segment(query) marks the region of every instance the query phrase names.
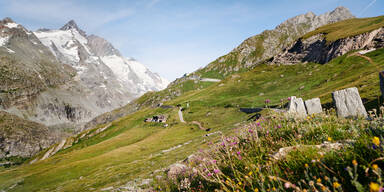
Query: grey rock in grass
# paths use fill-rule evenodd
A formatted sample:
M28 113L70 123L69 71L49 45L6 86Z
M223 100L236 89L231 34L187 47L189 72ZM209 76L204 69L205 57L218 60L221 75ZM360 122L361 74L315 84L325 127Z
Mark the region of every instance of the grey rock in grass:
M305 117L307 114L307 112L303 101L302 98L296 98L295 96L291 96L288 108L288 113L298 115L296 116Z
M320 100L320 98L314 98L312 99L306 100L305 102L305 106L308 114L310 115L320 113L322 112L322 108Z
M176 164L172 164L167 171L167 175L170 180L174 180L175 179L179 176L187 171L188 167L186 165L179 163L174 163Z
M356 117L358 116L367 117L367 113L365 108L363 104L357 88L355 87L351 87L353 88L349 88L333 92L332 94L334 105L335 103L337 115L340 117Z

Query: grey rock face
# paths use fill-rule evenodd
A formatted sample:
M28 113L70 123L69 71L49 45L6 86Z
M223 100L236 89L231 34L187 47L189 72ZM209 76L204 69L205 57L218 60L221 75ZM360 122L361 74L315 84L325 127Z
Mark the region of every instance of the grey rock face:
M27 158L37 153L41 150L46 148L58 141L60 137L58 133L51 130L45 126L34 122L22 119L14 115L1 111L0 112L0 160L4 158L15 157L20 157Z
M116 55L121 56L120 52L112 46L113 45L104 39L95 35L91 35L87 37L88 41L88 46L91 48L92 52L99 56L101 56Z
M352 87L347 89L336 91L332 93L333 101L336 106L336 111L338 116L341 117L356 117L358 116L367 117L367 113L365 108L360 97L358 90L356 87Z
M320 100L320 98L312 98L314 99L307 100L305 101L305 105L308 115L310 115L320 113L322 112L322 108Z
M288 113L291 114L296 115L300 117L305 117L307 114L307 112L303 101L302 98L296 98L295 96L291 96L288 108Z
M81 35L86 36L86 33L78 27L78 26L74 20L70 20L69 22L64 25L64 26L59 29L62 30L69 30L73 29L79 32Z
M362 34L355 36L342 39L329 43L328 43L323 35L315 35L307 39L299 39L283 53L275 57L272 62L274 63L287 64L294 64L302 62L314 62L323 64L328 62L334 58L345 54L352 50L365 49L367 50L380 48L384 47L384 28L380 28L373 31Z

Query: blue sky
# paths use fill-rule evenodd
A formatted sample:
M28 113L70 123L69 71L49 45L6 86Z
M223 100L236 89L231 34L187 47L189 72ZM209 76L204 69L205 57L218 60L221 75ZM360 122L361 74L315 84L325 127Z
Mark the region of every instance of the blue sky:
M346 6L356 17L366 17L383 15L384 5L384 0L256 0L112 0L19 0L0 0L0 18L9 17L31 30L35 30L42 27L53 29L59 28L71 19L75 20L79 26L89 34L94 34L104 37L120 50L123 55L136 58L151 70L170 80L177 78L186 73L194 71L230 51L247 38L268 29L273 29L276 25L291 17L311 11L318 15L332 10L338 6Z

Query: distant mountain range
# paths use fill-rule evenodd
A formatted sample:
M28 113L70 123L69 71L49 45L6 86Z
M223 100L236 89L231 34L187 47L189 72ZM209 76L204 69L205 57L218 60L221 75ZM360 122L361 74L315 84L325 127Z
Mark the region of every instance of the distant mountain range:
M166 88L169 82L165 79L147 69L144 65L133 59L125 57L106 40L95 35L88 35L78 27L75 21L71 20L61 28L57 30L41 29L35 32L30 31L10 19L10 17L0 21L0 51L1 61L0 65L2 85L0 85L0 109L23 118L50 126L54 126L71 130L78 129L80 125L90 120L96 116L127 104L133 99L149 91L157 91Z

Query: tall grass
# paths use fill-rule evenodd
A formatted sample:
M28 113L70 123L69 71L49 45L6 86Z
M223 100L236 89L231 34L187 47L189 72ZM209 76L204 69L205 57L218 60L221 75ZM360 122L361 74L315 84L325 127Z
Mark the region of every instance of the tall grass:
M216 190L231 191L383 191L383 185L381 168L384 164L383 126L384 119L373 111L369 114L373 120L355 119L341 119L336 117L334 110L330 110L322 114L310 116L304 119L295 118L282 114L271 112L265 117L236 129L234 134L230 136L223 136L219 142L210 144L209 149L201 150L184 162L186 169L173 177L158 177L157 190L174 191L212 191Z

